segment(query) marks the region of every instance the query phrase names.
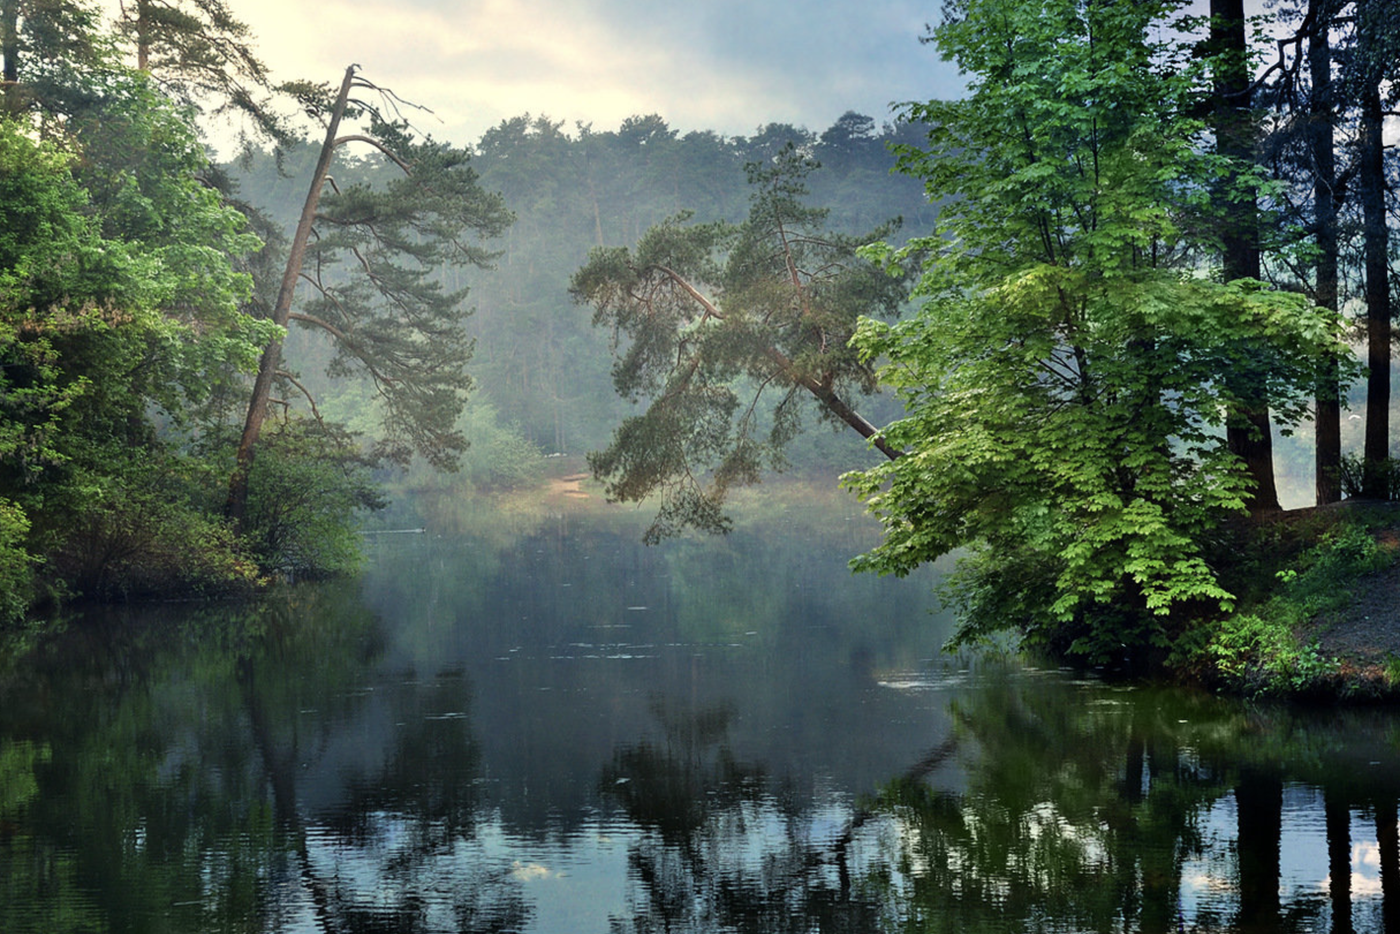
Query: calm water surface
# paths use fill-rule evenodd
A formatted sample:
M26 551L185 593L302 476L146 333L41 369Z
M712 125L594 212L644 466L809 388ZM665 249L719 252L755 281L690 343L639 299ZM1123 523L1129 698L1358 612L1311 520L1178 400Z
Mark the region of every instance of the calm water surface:
M0 932L200 932L1371 931L1400 930L1400 718L1389 710L1299 711L1104 684L1053 671L965 664L936 654L949 624L934 612L933 573L902 581L850 576L844 561L872 541L858 517L837 512L738 531L726 539L641 547L635 522L552 518L494 522L458 536L378 535L362 580L287 588L254 605L165 607L92 618L0 661Z

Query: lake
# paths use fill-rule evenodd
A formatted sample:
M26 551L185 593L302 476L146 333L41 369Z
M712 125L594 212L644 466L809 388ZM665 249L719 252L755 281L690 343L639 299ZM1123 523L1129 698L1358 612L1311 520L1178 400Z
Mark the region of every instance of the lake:
M851 575L845 562L876 534L854 503L812 509L774 509L723 539L685 539L645 548L631 510L532 512L461 521L449 533L367 535L369 563L359 579L282 587L260 600L235 604L175 604L90 614L52 637L15 639L0 664L0 932L669 932L1400 931L1400 719L1390 708L1301 710L1121 684L1003 661L940 656L950 625L933 595L937 570L900 580Z

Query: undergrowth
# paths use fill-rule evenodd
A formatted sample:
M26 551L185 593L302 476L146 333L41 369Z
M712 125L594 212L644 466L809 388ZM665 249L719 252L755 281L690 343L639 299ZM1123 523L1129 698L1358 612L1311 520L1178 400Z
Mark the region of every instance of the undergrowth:
M1272 572L1273 584L1267 597L1243 601L1234 614L1196 627L1178 643L1170 664L1227 690L1253 695L1295 695L1321 692L1336 693L1340 672L1339 660L1323 655L1315 641L1303 642L1298 635L1314 620L1347 608L1357 579L1392 564L1395 555L1379 545L1373 531L1365 521L1345 521L1322 533L1318 541Z

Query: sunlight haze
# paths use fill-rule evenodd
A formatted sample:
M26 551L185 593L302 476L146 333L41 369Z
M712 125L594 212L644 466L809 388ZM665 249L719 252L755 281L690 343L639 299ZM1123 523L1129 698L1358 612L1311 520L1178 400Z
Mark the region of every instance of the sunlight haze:
M466 4L427 0L326 0L320 3L243 0L230 5L252 30L256 46L278 82L298 78L334 84L349 63L361 64L365 77L433 110L419 122L422 130L459 144L474 143L488 128L526 112L562 121L570 133L579 122L601 130L616 129L628 116L658 113L676 131L712 130L726 136L750 135L769 122L789 123L820 132L850 109L884 123L892 118L891 104L954 94L961 85L955 69L918 41L937 14L936 5L909 0L749 3L719 0L696 4L632 0L492 0Z

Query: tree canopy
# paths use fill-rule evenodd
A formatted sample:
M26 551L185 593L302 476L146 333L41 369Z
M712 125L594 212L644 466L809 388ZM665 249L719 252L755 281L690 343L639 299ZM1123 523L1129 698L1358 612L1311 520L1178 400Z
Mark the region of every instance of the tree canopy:
M47 572L95 595L117 586L170 586L183 574L190 580L244 575L217 529L174 488L189 480L192 465L180 450L179 430L212 386L229 372L250 367L270 327L235 313L249 282L231 268L227 251L250 246L239 216L187 174L152 179L134 171L125 189L94 193L79 186L71 157L49 144L33 140L15 120L0 124L0 293L0 500L8 508L11 529L24 528L25 539L11 538L10 548L47 562ZM162 209L157 229L142 229L141 182L182 191ZM139 94L127 101L126 117L149 130L165 118L159 106L143 111ZM174 571L167 557L183 552L184 571ZM172 429L158 434L154 416Z
M466 289L447 291L436 276L444 263L486 266L493 255L478 242L500 234L511 220L498 195L482 190L465 151L414 136L406 121L390 119L376 104L351 97L353 93L378 92L394 106L396 97L355 74L358 66L350 66L328 111L326 135L289 253L271 318L281 328L292 322L319 329L334 338L336 353L329 365L331 375L363 374L373 382L382 410L382 454L404 462L415 450L440 469L452 469L467 440L454 428L471 381L465 369L473 345L464 328ZM228 513L241 523L253 455L268 408L272 383L278 378L305 392L293 373L280 369L281 343L277 340L265 349L248 407L229 493ZM381 190L369 184L338 185L329 173L337 149L353 143L366 144L403 173ZM365 132L340 133L342 119L364 118ZM296 288L302 281L311 287L311 300L293 308Z
M647 537L653 540L689 527L719 532L729 527L722 505L731 486L756 482L762 470L782 468L785 447L801 427L801 399L814 398L821 416L874 439L876 430L848 401L852 393L870 393L875 387L874 371L848 344L858 315L896 316L904 296L903 284L857 256L857 246L889 228L856 238L822 229L827 211L804 204L804 178L815 165L788 145L771 164L750 163L749 180L753 190L748 218L742 223L693 224L685 213L648 230L634 248L597 248L570 283L576 299L594 307L594 324L608 327L619 339L613 377L617 392L630 400L648 400L644 413L625 418L607 449L589 456L590 467L608 483L608 496L619 501L642 501L659 492L661 509Z
M1269 289L1256 280L1219 280L1210 199L1232 177L1249 186L1252 173L1201 145L1204 126L1193 117L1196 80L1179 49L1152 40L1154 26L1180 7L1172 1L1126 5L1091 0L965 0L932 37L972 78L966 99L910 105L909 116L929 125L927 145L903 150L901 168L925 180L930 197L946 199L935 230L900 251L886 246L870 254L897 268L918 248L928 252L915 293L920 312L901 324L864 320L853 342L904 400L907 415L884 429L884 438L907 456L845 478L884 522L884 541L855 566L895 574L958 549L969 549L951 588L964 616L958 639L968 643L993 630L1020 626L1033 641L1100 659L1167 645L1192 609L1228 606L1231 600L1203 551L1209 532L1246 505L1252 487L1243 465L1224 443L1224 419L1243 403L1228 376L1246 371L1285 421L1301 418L1322 350L1340 350L1338 321L1298 295Z

